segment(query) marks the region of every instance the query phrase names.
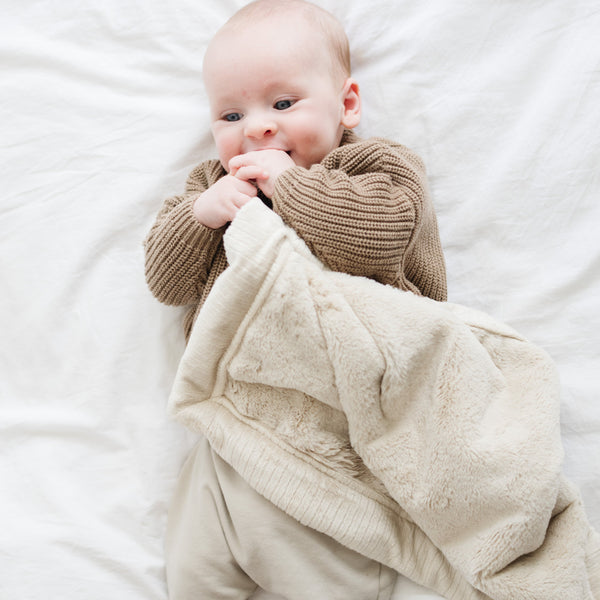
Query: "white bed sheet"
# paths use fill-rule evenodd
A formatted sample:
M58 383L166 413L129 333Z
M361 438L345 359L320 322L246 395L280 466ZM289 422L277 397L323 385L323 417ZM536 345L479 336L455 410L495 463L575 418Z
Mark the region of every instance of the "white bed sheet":
M144 286L142 241L164 197L180 191L191 167L215 153L207 129L207 109L201 82L201 55L212 33L244 1L203 0L16 1L5 0L0 21L1 96L0 301L0 599L166 599L162 546L168 501L182 460L196 437L165 417L166 398L184 345L180 324L183 311L158 304ZM562 421L566 474L579 485L591 522L600 529L600 122L600 8L596 0L448 1L444 0L319 0L345 23L352 44L355 75L363 89L364 115L358 133L391 137L417 150L427 164L447 260L450 300L486 311L510 324L552 354L562 380ZM400 578L393 599L439 598Z

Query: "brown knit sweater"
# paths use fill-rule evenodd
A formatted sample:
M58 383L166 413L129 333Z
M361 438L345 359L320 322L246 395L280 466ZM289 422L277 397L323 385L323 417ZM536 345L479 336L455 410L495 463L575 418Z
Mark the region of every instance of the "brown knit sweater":
M293 167L279 177L271 200L273 209L306 243L312 252L330 269L368 278L441 301L446 299L446 273L435 214L429 197L424 166L420 158L402 145L378 138L362 140L350 131L345 131L340 146L311 168ZM145 241L145 266L147 283L158 300L167 304L190 306L184 325L187 340L196 316L215 280L228 267L222 240L225 227L214 231L195 220L192 210L195 199L226 173L218 160L209 160L196 167L189 176L184 194L172 197L165 201Z

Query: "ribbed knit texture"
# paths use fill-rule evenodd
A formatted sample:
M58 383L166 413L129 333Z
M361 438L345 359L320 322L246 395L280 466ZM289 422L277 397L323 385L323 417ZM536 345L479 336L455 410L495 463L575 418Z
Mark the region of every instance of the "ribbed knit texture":
M315 256L333 270L370 278L392 286L443 301L447 296L445 265L434 211L429 197L424 166L421 159L404 146L382 139L361 140L352 132L346 130L340 146L311 168L293 167L279 176L272 199L273 209L306 243ZM226 228L213 230L197 222L192 213L193 203L198 196L226 173L217 160L209 160L196 167L189 176L184 194L167 199L145 241L146 263L146 279L153 294L162 302L174 305L190 305L184 324L186 339L198 312L216 279L228 266L221 239Z

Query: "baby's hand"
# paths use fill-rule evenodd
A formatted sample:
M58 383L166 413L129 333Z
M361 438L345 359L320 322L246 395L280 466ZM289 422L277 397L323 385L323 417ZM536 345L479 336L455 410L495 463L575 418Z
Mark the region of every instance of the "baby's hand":
M229 162L229 173L237 178L248 182L255 181L257 185L267 197L271 197L273 193L277 179L282 172L296 165L293 160L286 152L281 150L269 149L254 151L233 157Z
M196 219L205 226L214 229L218 229L234 219L239 209L256 196L256 187L249 182L231 175L226 175L217 181L196 199L193 206L193 212Z

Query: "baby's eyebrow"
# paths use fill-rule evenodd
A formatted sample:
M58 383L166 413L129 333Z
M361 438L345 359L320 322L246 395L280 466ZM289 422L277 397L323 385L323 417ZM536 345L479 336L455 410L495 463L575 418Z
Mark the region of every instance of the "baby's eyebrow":
M238 98L232 96L228 97L224 97L220 98L209 97L209 104L211 113L216 114L222 114L225 112L238 112L242 110L242 102L240 102Z
M278 78L260 82L260 87L257 86L258 94L263 94L267 96L274 96L279 95L291 97L297 97L302 96L305 92L305 87L301 82L288 80L284 78ZM243 112L242 107L247 101L249 94L244 88L237 90L224 90L222 94L209 96L214 113L233 112L238 111Z

